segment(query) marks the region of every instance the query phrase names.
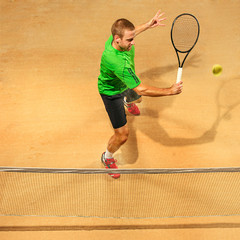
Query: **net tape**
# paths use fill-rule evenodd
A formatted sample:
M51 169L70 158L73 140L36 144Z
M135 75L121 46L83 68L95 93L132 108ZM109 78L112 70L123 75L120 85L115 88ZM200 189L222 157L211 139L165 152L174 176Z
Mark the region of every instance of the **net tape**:
M111 169L97 169L91 168L87 169L87 168L83 169L63 168L34 168L26 167L22 168L14 167L0 167L0 172L16 172L37 173L62 173L62 174L66 173L72 174L70 173L81 174L106 174L110 173L129 174L164 174L185 173L203 173L224 172L240 172L240 167L226 168L173 168L155 169L157 168L149 169L142 169L144 168L138 169L119 169L115 170Z

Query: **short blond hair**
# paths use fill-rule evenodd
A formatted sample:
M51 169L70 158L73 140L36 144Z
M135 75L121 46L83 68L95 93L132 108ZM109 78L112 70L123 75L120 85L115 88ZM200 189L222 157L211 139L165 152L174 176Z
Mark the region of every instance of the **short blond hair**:
M118 35L121 39L124 35L124 31L126 30L130 30L131 31L135 29L135 27L129 20L122 18L117 20L116 20L112 26L111 30L113 37L116 35Z

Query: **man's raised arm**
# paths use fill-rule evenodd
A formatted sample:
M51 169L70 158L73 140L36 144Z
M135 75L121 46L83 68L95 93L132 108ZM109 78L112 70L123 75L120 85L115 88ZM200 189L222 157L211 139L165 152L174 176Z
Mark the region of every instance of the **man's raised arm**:
M161 23L163 21L167 18L165 17L162 18L162 16L166 13L161 13L161 10L159 10L153 18L148 22L144 24L140 25L135 28L135 36L136 36L142 32L148 29L153 28L159 26L165 26L165 24Z

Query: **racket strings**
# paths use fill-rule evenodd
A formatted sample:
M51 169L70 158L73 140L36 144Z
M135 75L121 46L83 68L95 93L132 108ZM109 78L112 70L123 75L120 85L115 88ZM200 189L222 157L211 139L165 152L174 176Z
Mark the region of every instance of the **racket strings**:
M199 26L195 18L190 15L184 15L180 17L175 20L172 30L172 39L176 49L179 51L183 52L187 52L188 51L193 47L197 40L199 32Z

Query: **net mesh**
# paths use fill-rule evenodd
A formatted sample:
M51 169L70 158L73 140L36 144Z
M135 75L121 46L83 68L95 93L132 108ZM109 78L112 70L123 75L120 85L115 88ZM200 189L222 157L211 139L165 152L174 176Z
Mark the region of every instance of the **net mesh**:
M196 42L198 37L199 31L199 27L198 23L194 17L186 14L181 16L176 19L173 25L172 30L172 40L175 47L178 51L185 52L189 51L194 45Z
M87 173L61 172L0 172L0 215L7 216L50 216L73 217L128 218L157 218L180 217L205 216L221 216L240 215L240 168L238 171L208 172L190 172L187 170L180 173L171 173L165 174L161 172L153 174L139 171L138 173L131 174L131 170L127 173L121 174L120 179L113 179L106 173L100 173L92 172Z

